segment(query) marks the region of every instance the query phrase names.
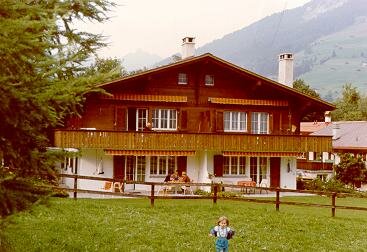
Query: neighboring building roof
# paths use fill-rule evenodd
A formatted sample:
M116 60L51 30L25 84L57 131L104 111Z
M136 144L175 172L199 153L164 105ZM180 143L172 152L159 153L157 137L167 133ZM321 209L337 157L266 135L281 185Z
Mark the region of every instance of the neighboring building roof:
M326 127L331 123L329 122L320 122L314 121L316 122L301 122L300 127L300 133L303 135L308 135L312 133L320 130Z
M367 151L367 121L342 121L338 122L333 122L327 126L309 135L329 135L333 136L333 150L362 150ZM335 129L337 124L340 128ZM335 133L335 136L332 134Z
M306 98L307 101L311 101L322 106L326 110L334 110L336 106L323 100L312 97L297 90L277 82L238 66L215 56L209 53L206 53L201 55L193 57L188 58L174 63L159 67L145 71L132 75L126 76L122 78L106 83L98 85L100 87L106 87L110 85L115 85L121 81L130 80L141 77L146 76L153 73L157 73L168 69L178 67L182 65L189 64L199 61L204 60L211 60L225 67L229 68L242 74L249 75L260 79L271 85L288 93L294 95L298 97Z

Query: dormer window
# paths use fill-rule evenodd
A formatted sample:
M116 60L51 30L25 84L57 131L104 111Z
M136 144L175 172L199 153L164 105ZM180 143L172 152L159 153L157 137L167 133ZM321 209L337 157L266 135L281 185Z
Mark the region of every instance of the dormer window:
M185 85L188 83L188 78L186 73L179 73L178 76L178 84Z
M205 74L205 85L210 86L214 86L214 75L211 75L207 74L206 76Z

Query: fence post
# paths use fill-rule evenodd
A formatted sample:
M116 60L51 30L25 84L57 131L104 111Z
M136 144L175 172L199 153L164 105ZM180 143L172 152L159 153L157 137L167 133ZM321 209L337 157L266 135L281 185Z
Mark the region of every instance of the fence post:
M276 189L276 211L279 211L280 200L280 196L279 198L280 194L280 189L278 186Z
M74 187L73 196L76 201L77 197L77 175L73 175L75 176L74 179Z
M332 217L335 217L336 205L336 192L333 192L332 195Z
M214 184L214 188L213 203L216 204L217 202L217 197L218 185L216 184Z
M152 184L151 187L151 195L150 199L151 207L154 207L154 196L155 198L154 193L154 184Z

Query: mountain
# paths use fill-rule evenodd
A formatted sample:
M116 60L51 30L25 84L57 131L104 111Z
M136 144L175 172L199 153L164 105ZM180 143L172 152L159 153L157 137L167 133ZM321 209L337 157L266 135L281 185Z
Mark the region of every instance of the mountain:
M283 52L291 52L295 54L295 78L301 78L324 97L332 98L338 95L343 84L348 82L359 88L363 92L367 91L367 0L313 0L303 6L272 15L205 45L197 49L197 55L208 52L250 70L276 80L278 68L277 56Z
M155 63L163 59L157 55L148 53L143 51L143 50L138 49L136 52L127 54L128 55L123 56L123 65L128 71L137 70L141 69L145 67L147 68L151 66Z

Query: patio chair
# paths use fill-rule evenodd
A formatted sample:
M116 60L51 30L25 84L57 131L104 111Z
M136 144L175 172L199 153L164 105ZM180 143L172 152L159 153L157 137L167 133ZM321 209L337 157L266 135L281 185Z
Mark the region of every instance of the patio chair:
M269 183L268 185L268 179L262 179L259 186L260 186L260 194L263 189L261 188L266 188L263 190L265 190L267 194L268 192Z

